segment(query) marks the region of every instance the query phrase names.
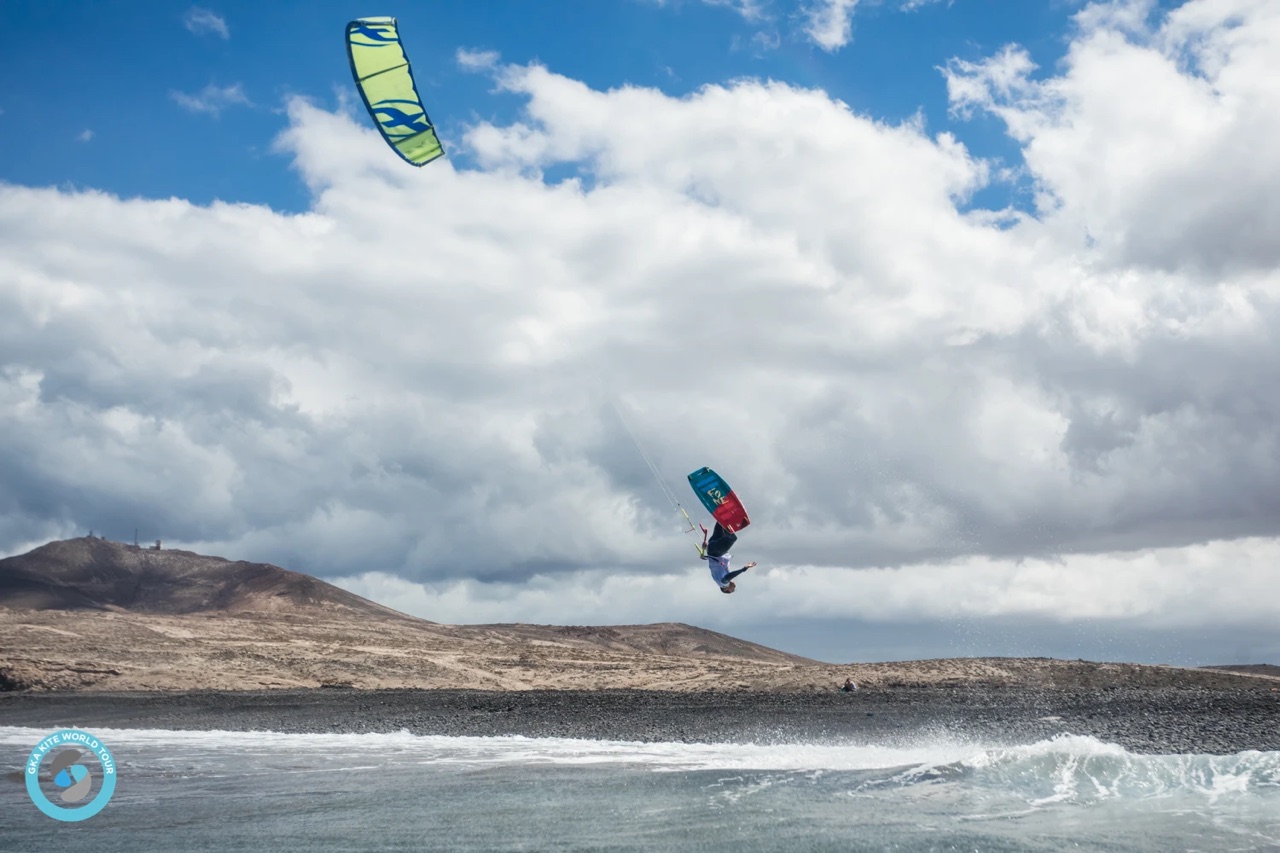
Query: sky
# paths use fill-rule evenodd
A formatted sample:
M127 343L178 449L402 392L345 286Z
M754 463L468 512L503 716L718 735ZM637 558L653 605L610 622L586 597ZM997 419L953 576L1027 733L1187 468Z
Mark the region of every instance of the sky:
M1280 662L1280 200L1280 5L1266 0L980 2L973 0L631 0L396 3L365 9L329 2L3 2L0 52L0 555L88 532L295 568L433 622L691 623L829 662L983 655L1027 655L1176 664ZM353 86L341 36L350 18L393 14L447 156L418 169L401 161L377 134ZM729 597L718 592L663 488L708 523L684 477L707 464L731 482L752 516L732 560L758 562Z

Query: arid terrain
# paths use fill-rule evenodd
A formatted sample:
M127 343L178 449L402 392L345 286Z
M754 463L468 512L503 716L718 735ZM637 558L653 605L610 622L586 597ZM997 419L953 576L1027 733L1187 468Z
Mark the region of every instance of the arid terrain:
M849 677L865 688L979 685L1090 689L1108 686L1270 689L1280 681L1266 674L1243 674L1222 670L1042 659L964 659L841 665L820 663L684 624L583 627L524 625L445 625L407 616L305 575L272 566L133 546L87 537L51 543L27 554L0 560L0 689L46 691L257 690L271 688L439 688L497 690L549 690L618 689L678 691L832 692Z
M444 626L408 619L375 620L293 614L199 614L172 616L120 612L4 610L0 612L0 684L9 689L113 691L327 687L383 688L578 689L833 691L849 677L865 688L972 684L1083 687L1108 685L1236 687L1262 679L1220 671L1044 659L965 659L838 665L809 662L711 632L677 624L583 628L527 625Z

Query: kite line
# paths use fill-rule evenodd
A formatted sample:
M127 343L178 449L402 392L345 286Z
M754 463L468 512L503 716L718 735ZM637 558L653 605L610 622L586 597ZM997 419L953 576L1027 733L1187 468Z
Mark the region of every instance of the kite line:
M653 475L663 493L676 509L684 518L689 527L682 532L688 533L697 531L698 527L668 485L657 467L647 453L629 424L616 402L610 401L616 416ZM699 545L694 546L701 556L704 552Z

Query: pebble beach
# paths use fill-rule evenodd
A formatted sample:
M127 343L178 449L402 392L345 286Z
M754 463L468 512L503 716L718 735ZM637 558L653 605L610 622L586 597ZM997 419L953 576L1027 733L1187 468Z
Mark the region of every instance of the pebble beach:
M426 735L559 737L628 741L806 743L888 742L922 736L968 738L985 742L1028 743L1064 734L1089 735L1136 753L1228 754L1249 750L1280 751L1280 692L1261 679L1255 688L1104 687L1087 689L966 686L865 689L850 693L693 692L626 690L565 691L391 690L340 689L107 693L13 693L0 695L0 725L55 729L65 727L325 733L407 732Z

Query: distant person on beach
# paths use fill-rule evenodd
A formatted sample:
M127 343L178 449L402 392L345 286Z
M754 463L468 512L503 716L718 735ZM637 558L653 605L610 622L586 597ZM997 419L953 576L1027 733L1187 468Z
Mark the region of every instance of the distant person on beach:
M840 689L844 692L853 692L859 689L856 683L853 683L850 678L847 678L845 683Z
M737 540L736 534L724 528L718 521L708 540L708 529L704 526L699 524L704 534L704 541L701 547L702 559L707 561L711 573L722 593L731 594L737 589L733 579L749 569L757 565L754 561L746 564L742 569L730 572L730 557L729 550Z

